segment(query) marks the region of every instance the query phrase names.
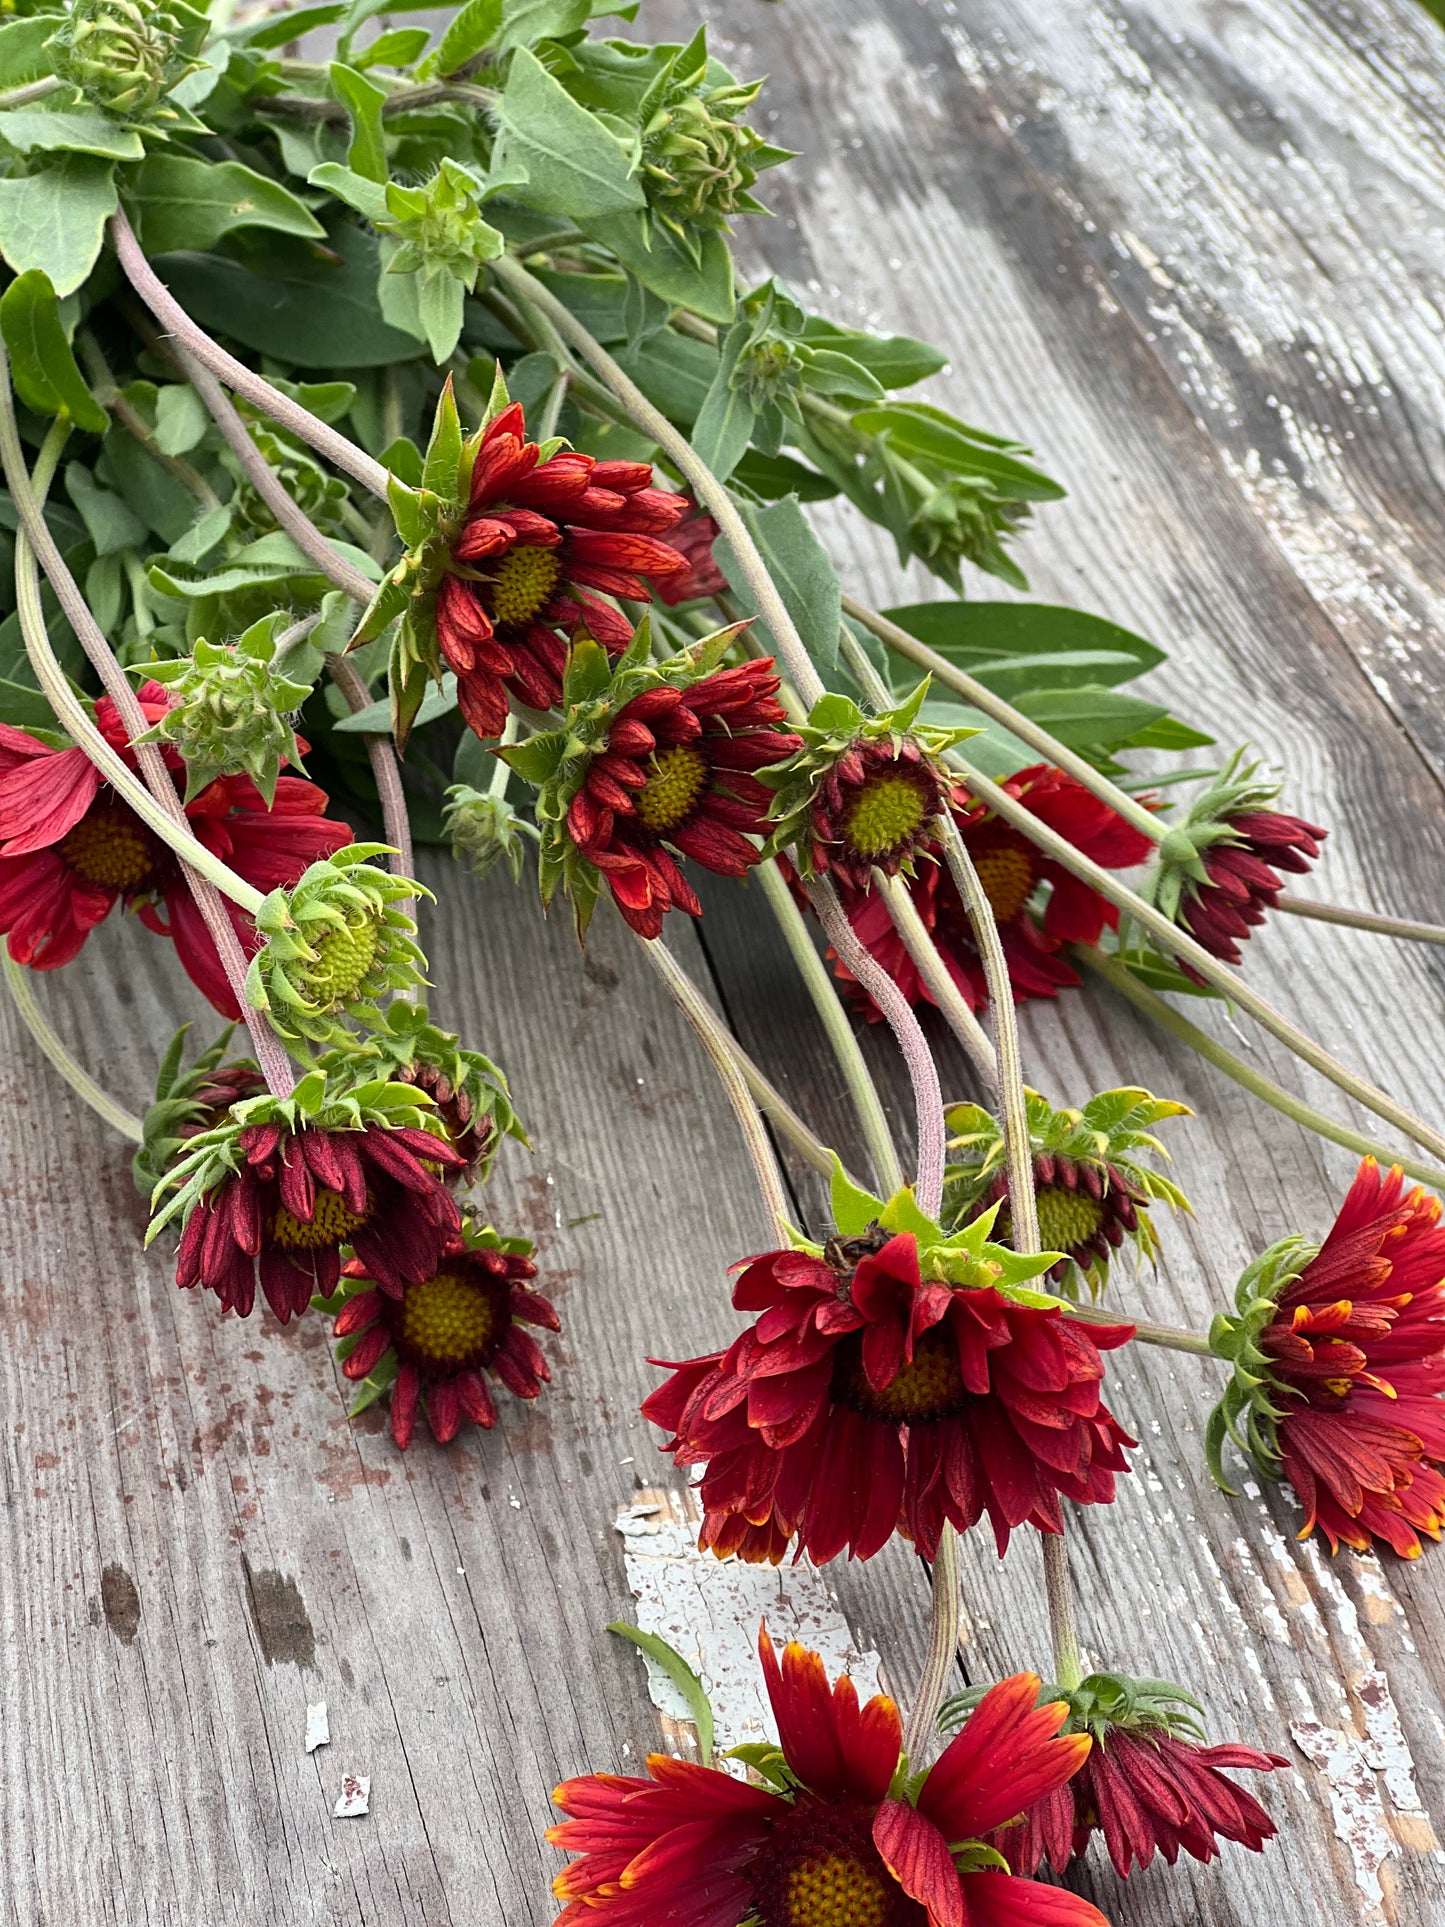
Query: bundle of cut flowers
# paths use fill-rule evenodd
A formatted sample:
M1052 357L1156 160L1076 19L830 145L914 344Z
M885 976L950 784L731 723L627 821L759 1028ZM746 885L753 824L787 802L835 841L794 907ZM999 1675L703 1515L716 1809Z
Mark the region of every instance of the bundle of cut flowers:
M933 1564L932 1664L914 1691L867 1701L800 1647L758 1647L778 1742L564 1782L557 1893L567 1927L938 1927L1099 1921L1094 1907L1046 1881L1099 1835L1121 1880L1154 1860L1264 1848L1275 1822L1244 1781L1286 1761L1208 1738L1184 1688L1082 1667L1063 1547L1071 1504L1109 1507L1135 1444L1109 1406L1109 1363L1134 1342L1177 1346L1218 1381L1208 1459L1226 1492L1240 1458L1296 1495L1303 1532L1414 1557L1445 1525L1445 1242L1441 1132L1343 1066L1236 971L1327 833L1282 805L1282 776L1130 688L1165 652L1102 615L1030 601L1015 538L1063 489L1003 425L970 426L925 396L948 348L850 327L738 268L735 246L790 157L753 119L761 82L732 74L706 43L648 45L590 0L470 0L441 28L383 25L384 2L21 0L0 25L0 448L12 535L0 653L0 923L7 985L58 1070L131 1144L155 1252L202 1317L329 1322L353 1412L384 1400L396 1449L431 1450L547 1395L560 1321L529 1244L487 1209L492 1162L525 1129L487 1040L446 1031L418 929L417 844L452 850L439 887L466 895L486 873L514 916L620 917L697 1032L733 1103L775 1233L772 1250L737 1256L728 1317L722 1280L697 1280L719 1349L667 1364L644 1408L667 1454L696 1477L707 1554L750 1561L870 1559L898 1535ZM1190 1042L1180 998L1225 998L1380 1119L1396 1151L1334 1123L1214 1043L1211 1062L1363 1159L1333 1227L1303 1226L1252 1264L1206 1333L1122 1318L1100 1304L1121 1261L1148 1275L1186 1202L1158 1131L1184 1107L1133 1085L1052 1102L1024 1083L1015 1004L1081 995L1089 977ZM856 1181L750 1061L668 947L706 872L752 890L781 925L856 1102L873 1188ZM129 912L175 955L218 1021L214 1039L155 1038L155 1103L134 1119L45 1024L34 988ZM959 1614L957 1540L987 1522L1000 1559L1020 1535L1041 1538L1055 1648L989 1689L945 1700ZM936 599L878 611L844 593L809 511L829 499L878 524L937 581ZM857 1040L871 1022L895 1038L916 1104L916 1164L905 1171ZM930 1004L964 1048L975 1080L947 1106L917 1007ZM828 1220L793 1223L778 1147L832 1176Z

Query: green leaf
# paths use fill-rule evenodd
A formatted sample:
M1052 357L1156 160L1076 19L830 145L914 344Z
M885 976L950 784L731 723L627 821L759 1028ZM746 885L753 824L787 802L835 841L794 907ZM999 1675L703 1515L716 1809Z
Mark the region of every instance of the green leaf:
M503 0L468 0L448 25L436 57L436 71L444 77L453 73L494 44L501 24Z
M324 228L290 190L234 160L215 163L177 154L154 153L127 183L126 197L147 254L154 255L189 249L208 250L227 233L240 228L258 228L309 239L325 239Z
M80 371L61 322L55 292L46 273L37 267L18 276L0 299L0 325L11 360L11 371L16 391L26 406L45 416L64 415L89 433L104 434L110 426L108 415L92 395Z
M148 546L148 528L121 497L98 485L89 470L80 462L70 462L65 471L66 491L82 518L99 557Z
M91 154L114 160L135 161L144 158L145 146L134 128L117 123L98 111L87 107L49 110L39 106L11 110L0 115L0 140L22 154L43 151L68 151Z
M155 433L156 443L162 453L173 456L186 454L200 445L210 425L210 416L196 390L186 382L165 385L157 392Z
M520 46L514 54L500 109L498 139L491 169L499 177L509 168L523 172L524 182L512 188L513 197L535 210L580 221L642 208L644 197L628 153L600 119L578 104L528 50Z
M892 443L903 452L927 458L952 473L986 477L1011 499L1046 501L1060 500L1067 492L1040 469L999 447L997 438L973 429L941 410L924 403L904 402L859 410L852 418L854 427L867 433L887 433Z
M877 1219L883 1207L883 1201L852 1183L834 1152L830 1189L830 1207L836 1232L842 1236L858 1236L865 1232Z
M1003 696L1044 681L1060 687L1073 681L1116 685L1164 662L1164 650L1119 625L1083 611L1028 601L1001 602L947 601L902 606L885 612L896 624ZM1055 658L1076 655L1096 658L1076 676L1061 671Z
M745 386L734 382L738 361L749 340L750 324L742 319L731 327L721 349L717 370L696 419L691 439L695 453L720 480L727 480L749 445L754 429L757 414Z
M463 283L444 269L424 277L418 277L418 314L434 361L440 366L449 360L460 336L463 318L465 291Z
M345 734L386 734L390 733L392 712L390 697L373 703L367 708L342 717L333 724L334 731ZM420 727L454 710L457 706L456 676L449 671L444 677L440 689L433 684L422 700L414 716L412 726Z
M319 28L332 24L343 17L346 9L340 0L334 0L333 4L318 5L287 12L279 19L268 19L249 31L237 35L233 27L227 31L251 48L264 49L282 46Z
M545 39L557 39L578 32L586 25L592 10L588 0L504 0L498 50L506 51L516 47L530 47Z
M739 508L811 658L821 668L831 668L837 659L841 615L840 590L830 561L793 495L763 508L740 502ZM744 609L755 616L760 613L725 537L714 544L714 557Z
M362 52L353 54L352 63L355 70L360 71L379 65L400 68L408 67L420 57L430 40L430 29L423 27L390 30L383 33Z
M18 275L36 267L45 269L58 296L71 294L86 280L100 253L106 222L117 206L112 163L85 155L64 155L28 176L0 181L0 253Z
M341 199L373 223L387 219L389 214L386 186L336 162L325 162L312 169L307 177L309 185L322 188Z
M0 89L8 90L28 83L52 73L54 62L46 46L57 25L55 14L41 14L35 16L12 20L0 28Z
M805 324L802 338L807 344L836 348L867 370L886 389L901 389L938 372L947 365L947 356L930 345L907 336L880 336L853 330L811 314Z
M732 480L765 500L775 500L784 495L795 494L802 503L834 498L839 492L837 484L786 454L765 455L754 449L749 449L734 467Z
M333 62L328 72L334 96L347 108L352 130L346 165L365 178L384 183L389 177L381 108L386 94L362 74L340 62Z
M638 213L594 217L578 215L578 225L615 255L644 285L674 306L684 306L703 317L723 325L732 321L736 302L732 258L724 235L709 230L696 237L699 251L696 260L669 230L654 222L649 233Z
M624 1622L609 1623L608 1631L631 1642L659 1667L682 1694L697 1732L700 1763L705 1767L711 1767L713 1758L714 1718L710 1702L699 1676L673 1647L656 1635Z

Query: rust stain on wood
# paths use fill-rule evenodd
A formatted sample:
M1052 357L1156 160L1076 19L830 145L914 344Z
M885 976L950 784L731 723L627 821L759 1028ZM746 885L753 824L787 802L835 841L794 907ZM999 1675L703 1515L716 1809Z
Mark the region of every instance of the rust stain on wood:
M101 1582L101 1605L105 1621L111 1632L125 1645L131 1645L136 1638L141 1614L141 1602L136 1584L124 1565L110 1562L103 1570Z

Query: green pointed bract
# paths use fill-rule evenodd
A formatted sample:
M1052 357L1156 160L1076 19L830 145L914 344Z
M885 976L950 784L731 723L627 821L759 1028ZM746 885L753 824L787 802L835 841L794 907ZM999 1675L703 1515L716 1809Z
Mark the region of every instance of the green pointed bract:
M190 656L144 664L143 674L167 686L174 704L142 740L168 742L185 761L187 778L185 801L190 801L220 775L249 774L270 809L283 762L302 768L300 751L288 713L297 711L310 693L310 684L291 680L275 659L276 636L291 618L278 611L247 629L234 644L213 644L198 638Z
M1074 1688L1044 1682L1039 1690L1038 1705L1065 1703L1070 1710L1059 1732L1067 1734L1086 1733L1103 1745L1112 1729L1138 1733L1165 1733L1202 1743L1206 1738L1202 1705L1193 1695L1170 1681L1102 1671L1088 1675ZM992 1688L985 1683L945 1700L939 1711L939 1727L946 1732L956 1731Z
M158 1068L154 1098L144 1116L142 1142L132 1161L133 1178L140 1193L149 1198L212 1107L198 1098L196 1093L230 1079L241 1096L250 1094L260 1080L257 1066L247 1058L228 1065L224 1059L236 1026L228 1026L216 1041L200 1053L188 1067L183 1067L184 1050L191 1025L185 1024L176 1032Z
M252 959L246 979L246 998L253 1008L265 1011L273 1030L294 1049L309 1041L358 1047L343 1019L379 1030L386 1022L378 1001L385 993L408 990L424 981L425 957L413 940L417 926L398 906L399 901L427 893L413 880L395 876L370 861L387 853L386 845L353 844L310 866L292 890L276 889L263 902L254 919L264 944Z
M498 862L505 861L515 883L520 880L527 842L537 842L540 834L534 825L516 811L506 798L459 783L446 791L444 816L454 858L479 878L485 876Z
M1270 809L1277 803L1282 784L1259 780L1260 761L1245 763L1246 749L1236 751L1208 789L1192 802L1182 821L1172 826L1159 847L1155 864L1141 889L1141 894L1174 923L1199 889L1211 880L1202 858L1209 849L1221 843L1238 845L1246 840L1232 827L1232 820L1241 814Z
M309 521L325 533L336 534L343 531L343 505L350 499L343 478L329 474L307 451L258 422L249 421L251 439L286 492ZM236 482L231 504L237 521L260 536L280 528L274 512L229 447L225 448L218 458Z
M585 780L592 758L603 750L613 721L628 702L650 688L688 687L716 669L744 624L727 626L664 662L651 660L651 624L644 614L625 653L614 664L597 641L585 636L571 647L564 677L564 720L557 730L537 734L499 750L512 769L537 791L535 813L539 839L539 887L544 907L550 905L560 887L572 903L579 937L585 936L600 890L599 873L574 844L566 826L570 806Z
M483 422L471 436L463 433L450 375L438 399L420 485L413 487L390 475L387 496L404 555L388 569L347 646L352 649L379 637L395 625L389 664L393 735L399 750L403 750L429 683L440 685L443 672L436 630L436 595L466 514L474 465L486 427L509 403L499 364Z
M1279 1479L1278 1425L1288 1409L1287 1401L1300 1395L1274 1377L1270 1358L1259 1345L1261 1334L1277 1319L1279 1296L1318 1254L1320 1248L1292 1235L1276 1243L1251 1264L1240 1277L1235 1294L1236 1314L1216 1314L1209 1333L1210 1349L1232 1367L1230 1383L1210 1415L1205 1438L1206 1459L1219 1488L1232 1495L1236 1490L1225 1477L1222 1458L1226 1441L1231 1441L1263 1477Z
M201 64L195 57L209 30L206 19L184 4L157 5L154 0L73 0L46 45L58 76L81 90L93 105L117 120L153 123L162 128L169 122L191 129L192 116L166 103L166 94Z
M1059 1253L1020 1254L990 1240L996 1211L987 1211L962 1230L951 1233L920 1211L912 1187L905 1187L885 1201L851 1182L835 1155L831 1189L831 1212L838 1237L846 1241L880 1231L889 1234L911 1233L917 1239L920 1270L924 1282L944 1283L956 1289L992 1289L1012 1300L1033 1308L1067 1308L1066 1302L1055 1295L1030 1288L1028 1281L1040 1277L1059 1261ZM821 1257L825 1249L794 1232L790 1238L794 1247Z
M1031 1154L1037 1179L1040 1158L1092 1169L1106 1183L1111 1172L1129 1188L1138 1226L1127 1233L1140 1261L1157 1262L1159 1243L1147 1206L1162 1201L1177 1210L1191 1210L1186 1194L1149 1161L1169 1155L1152 1128L1167 1118L1190 1115L1188 1107L1136 1087L1123 1087L1096 1094L1082 1110L1054 1107L1036 1091L1026 1091ZM950 1161L945 1170L944 1223L955 1224L967 1219L994 1190L1008 1163L1000 1120L981 1106L963 1103L947 1111ZM1068 1297L1077 1298L1083 1284L1096 1299L1108 1283L1108 1262L1093 1254L1083 1267L1070 1257L1059 1284Z
M418 186L389 182L383 190L387 212L372 222L378 231L399 243L387 264L388 273L420 272L427 276L444 272L473 289L480 266L502 254L504 237L481 217L479 209L485 185L465 168L444 156L436 173Z
M970 727L944 728L920 726L916 720L931 683L926 677L901 704L890 710L869 716L847 695L829 692L816 701L806 723L795 731L803 738L803 747L781 763L757 771L758 779L776 792L768 816L774 825L764 850L767 855L791 853L805 878L817 874L811 816L817 793L838 762L854 745L889 744L895 757L905 741L912 740L930 766L945 797L955 782L939 760L946 750L980 732ZM914 874L915 865L911 855L899 865L904 874Z

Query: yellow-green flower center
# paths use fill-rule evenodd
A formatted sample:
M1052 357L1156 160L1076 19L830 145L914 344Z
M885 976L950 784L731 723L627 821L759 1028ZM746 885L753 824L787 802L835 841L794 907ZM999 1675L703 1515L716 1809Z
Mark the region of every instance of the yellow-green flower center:
M1084 1245L1099 1229L1104 1219L1104 1205L1087 1192L1050 1184L1037 1191L1037 1205L1041 1241L1044 1249L1060 1252L1069 1252Z
M1033 892L1035 876L1032 860L1026 850L1014 845L1004 844L971 853L981 883L997 921L1003 923L1010 921L1022 911Z
M87 882L106 888L129 889L140 885L151 871L155 858L155 843L128 810L103 805L90 809L57 846L57 853Z
M663 834L680 826L691 814L708 781L709 765L703 753L692 745L679 745L653 753L647 760L647 782L633 797L637 819L654 834Z
M417 1365L445 1375L464 1370L482 1363L496 1334L503 1311L497 1290L463 1271L443 1271L421 1284L409 1287L394 1316L393 1329L397 1349Z
M272 1241L286 1249L316 1249L329 1248L349 1240L352 1234L366 1222L370 1207L369 1196L366 1211L360 1214L353 1212L340 1193L320 1187L316 1192L313 1216L309 1222L300 1220L284 1207L278 1207L272 1226Z
M505 555L491 576L491 613L497 626L519 625L528 622L540 612L550 598L561 574L561 559L554 548L517 546Z
M890 1898L879 1878L856 1858L833 1852L795 1868L788 1876L785 1893L786 1927L883 1927Z
M930 1328L916 1339L912 1361L905 1363L889 1385L878 1391L870 1384L863 1366L861 1335L854 1334L840 1345L833 1380L833 1396L860 1414L893 1424L934 1422L961 1411L968 1395L963 1383L956 1344L947 1326Z
M323 1009L343 1006L356 996L375 960L380 939L380 927L376 917L368 915L356 923L332 927L312 944L317 957L305 970L305 986L316 1006Z
M855 796L842 825L844 839L854 852L866 859L875 860L910 842L922 827L927 801L919 781L903 773L886 773L870 778Z

